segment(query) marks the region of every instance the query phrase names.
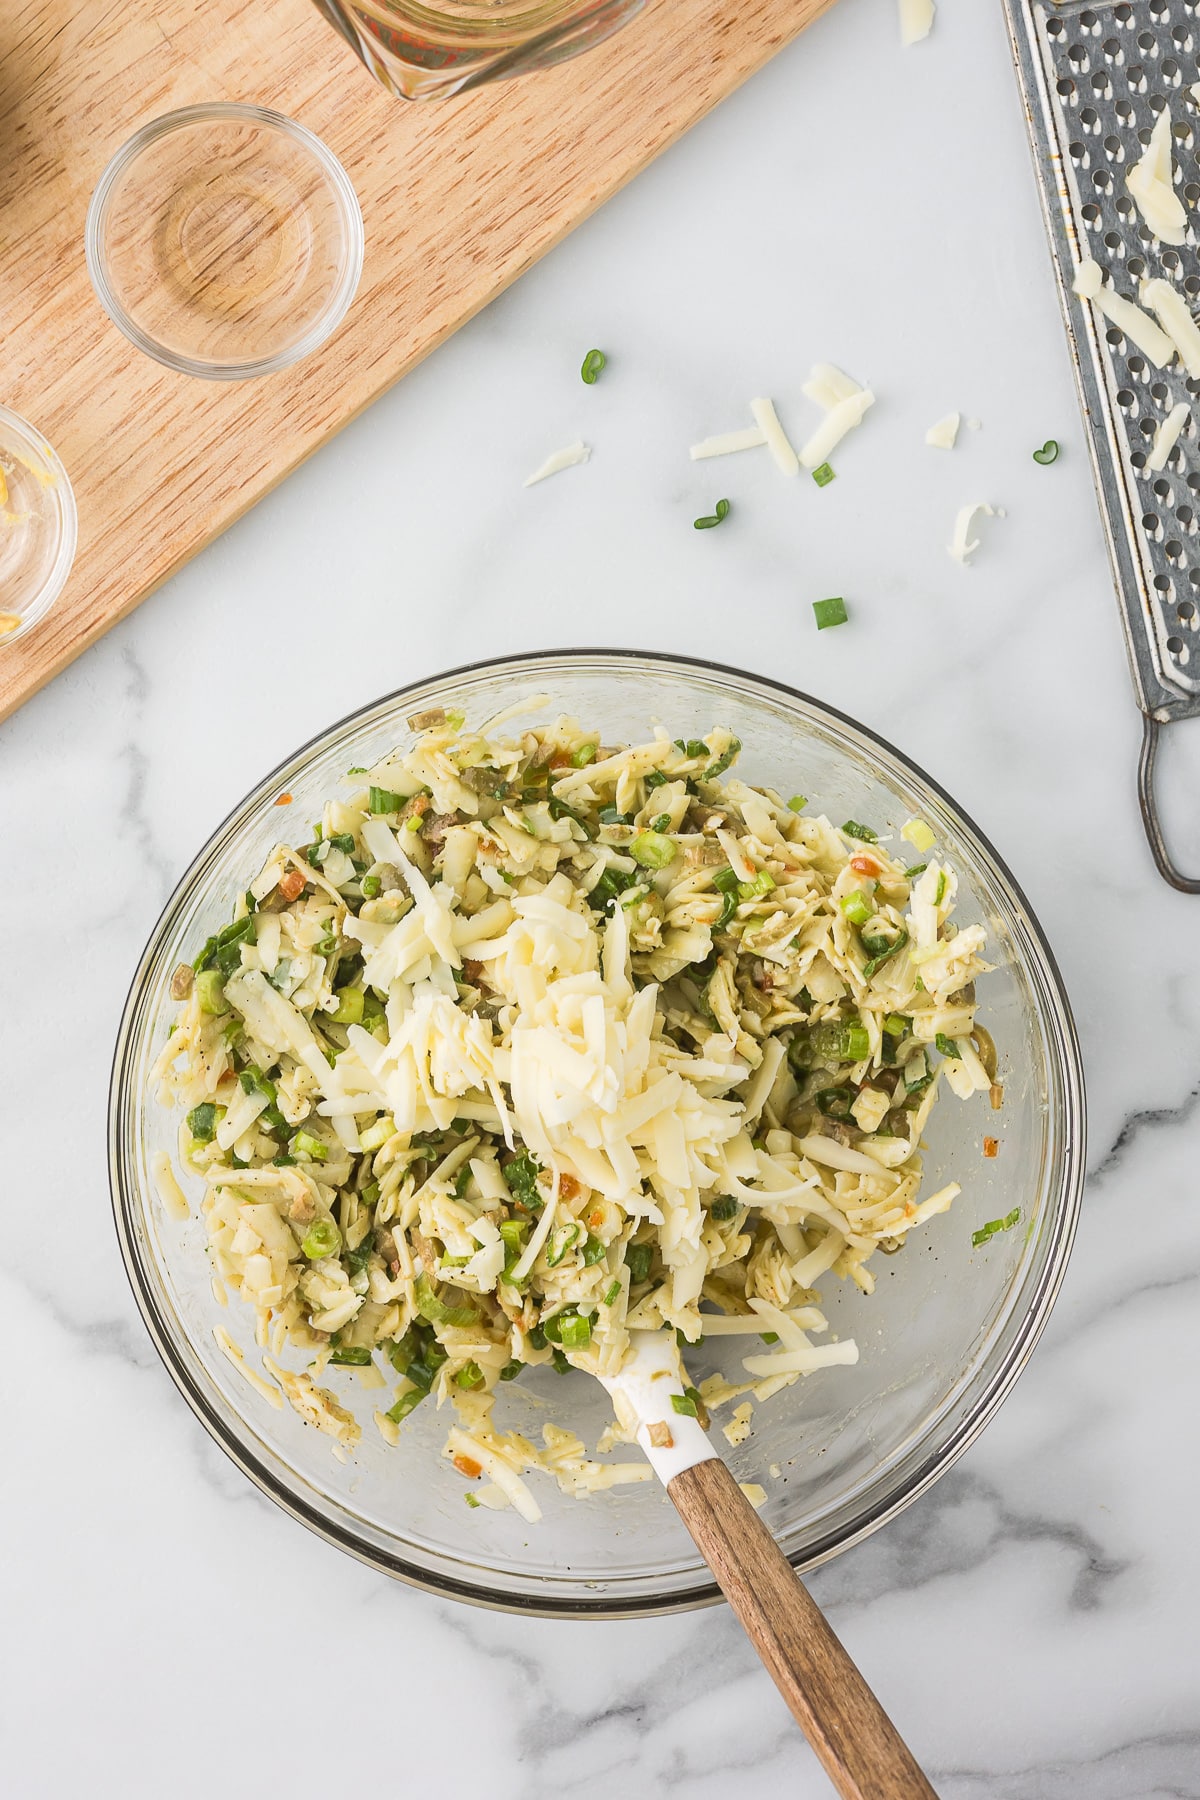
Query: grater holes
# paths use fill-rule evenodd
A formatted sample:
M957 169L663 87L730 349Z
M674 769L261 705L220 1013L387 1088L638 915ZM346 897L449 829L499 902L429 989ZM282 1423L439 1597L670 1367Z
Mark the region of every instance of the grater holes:
M1113 183L1113 179L1110 171L1104 168L1093 170L1092 177L1093 186L1100 192L1107 192L1111 190ZM1086 157L1082 160L1087 161Z
M1170 503L1173 498L1173 493L1169 482L1161 477L1153 483L1153 491L1157 499L1163 502Z
M1127 265L1128 272L1137 282L1146 274L1146 262L1139 256L1134 256L1129 258Z
M1060 98L1066 102L1073 104L1076 102L1076 84L1071 78L1063 77L1056 82L1056 90Z
M1114 66L1122 66L1124 62L1124 50L1119 40L1115 38L1109 38L1102 44L1102 52L1108 62Z
M1156 541L1161 541L1164 535L1160 521L1156 513L1150 512L1143 515L1142 522L1143 528L1147 535Z
M1192 470L1186 477L1187 486L1193 494L1200 494L1200 474ZM1195 572L1196 585L1200 585L1200 569Z
M1100 100L1105 101L1111 99L1114 90L1111 78L1107 72L1102 70L1092 74L1090 84L1092 91Z
M1167 650L1181 667L1187 665L1190 660L1190 649L1179 636L1173 636L1167 639Z
M1046 26L1047 35L1052 38L1057 38L1063 35L1065 28L1063 22L1060 18L1052 18L1047 21Z
M1172 58L1165 58L1161 65L1161 74L1164 81L1174 88L1180 86L1182 79L1179 64Z
M1194 514L1191 508L1185 504L1176 509L1175 517L1178 526L1186 535L1196 535L1197 526Z
M1135 210L1134 203L1127 195L1121 195L1115 202L1116 210L1126 221L1133 215Z
M1137 379L1143 381L1148 379L1147 364L1140 355L1130 355L1127 359L1127 366L1131 374Z
M1171 577L1164 572L1160 572L1153 577L1153 585L1156 591L1162 598L1167 599L1173 598L1174 585Z
M1076 140L1069 143L1069 154L1073 162L1082 167L1087 166L1089 159L1089 154L1087 148L1082 142Z
M1089 226L1095 226L1100 222L1101 216L1100 208L1093 202L1089 202L1082 207L1082 215Z
M1183 554L1183 547L1179 540L1169 539L1164 546L1164 554L1168 562L1177 567L1182 566Z
M1190 52L1194 46L1194 37L1189 27L1183 23L1178 23L1172 27L1171 36L1178 49L1183 52Z
M1127 4L1119 4L1114 11L1114 17L1117 23L1123 26L1128 26L1132 20L1132 7Z
M1095 12L1089 9L1080 13L1077 23L1084 32L1099 34L1099 23Z
M1162 265L1174 276L1178 274L1181 266L1181 260L1177 252L1172 249L1164 249L1161 256Z
M1157 57L1159 50L1158 41L1151 32L1141 32L1137 39L1138 48L1148 60Z
M1195 629L1197 609L1193 602L1185 599L1179 602L1176 611L1177 620L1184 628Z
M1086 47L1078 43L1074 43L1068 48L1067 55L1069 61L1082 73L1087 73L1089 59Z
M1120 139L1110 135L1104 139L1104 148L1111 160L1117 163L1125 162L1125 151Z
M1131 126L1135 117L1135 111L1131 103L1124 99L1117 99L1114 104L1114 109L1122 123L1127 126Z
M1164 403L1168 396L1168 390L1165 384L1161 382L1153 382L1150 388L1151 395L1156 402Z
M1135 396L1129 389L1123 388L1117 392L1117 403L1121 410L1127 412L1133 408L1135 401Z
M1095 109L1089 106L1081 109L1080 116L1080 122L1089 133L1100 130L1099 118Z
M1133 92L1145 94L1149 92L1149 83L1144 68L1139 64L1129 66L1128 79L1129 86Z

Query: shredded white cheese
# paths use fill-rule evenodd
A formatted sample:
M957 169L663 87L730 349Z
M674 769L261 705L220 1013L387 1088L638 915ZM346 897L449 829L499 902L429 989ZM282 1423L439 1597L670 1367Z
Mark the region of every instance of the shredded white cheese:
M1150 454L1147 459L1147 470L1158 473L1163 470L1190 416L1190 407L1185 403L1178 403L1158 427Z
M957 513L951 542L948 547L948 553L964 567L980 546L979 540L970 536L977 516L996 516L996 509L983 501L965 504Z
M725 455L764 446L768 440L764 430L758 425L746 429L708 437L690 447L690 458L694 460Z
M1169 108L1164 106L1152 131L1146 150L1127 176L1127 187L1149 229L1165 243L1177 246L1185 242L1187 222L1185 209L1174 188L1174 168L1171 151L1172 122Z
M535 472L525 479L524 485L528 487L570 467L587 462L590 458L590 447L582 441L577 442L551 454Z
M1200 332L1183 295L1169 282L1160 277L1144 283L1141 297L1154 313L1167 336L1178 351L1190 376L1194 379L1200 377Z
M902 46L906 48L926 38L932 29L935 16L934 0L899 0L899 21Z
M1164 368L1175 359L1176 347L1169 337L1142 308L1103 284L1102 273L1095 262L1089 259L1079 266L1073 288L1081 298L1090 299L1098 310L1159 368Z
M961 413L953 412L946 415L929 428L925 435L926 446L947 450L954 449L961 423Z
M778 418L772 400L765 398L758 398L751 401L751 411L776 464L784 475L795 476L799 471L799 460Z
M870 390L860 386L833 365L817 364L813 369L802 391L825 410L825 418L802 448L799 462L807 469L813 469L825 462L847 434L859 424L876 397Z

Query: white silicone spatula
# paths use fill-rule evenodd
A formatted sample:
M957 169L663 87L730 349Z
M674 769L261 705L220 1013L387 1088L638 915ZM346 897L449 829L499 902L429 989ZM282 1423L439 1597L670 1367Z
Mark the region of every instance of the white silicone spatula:
M668 1332L634 1331L626 1363L616 1376L600 1377L612 1397L618 1419L628 1430L636 1425L637 1438L691 1536L843 1800L937 1800L933 1790L866 1682L695 1418L675 1410L671 1397L684 1395L676 1340Z

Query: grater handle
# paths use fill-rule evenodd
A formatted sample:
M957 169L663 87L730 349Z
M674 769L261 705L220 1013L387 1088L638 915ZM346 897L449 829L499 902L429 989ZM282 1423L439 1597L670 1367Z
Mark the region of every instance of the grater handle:
M1160 722L1148 714L1143 714L1143 736L1138 771L1138 796L1144 826L1157 869L1163 878L1178 891L1190 894L1200 894L1200 878L1186 876L1176 867L1166 843L1158 811L1154 785L1154 776L1160 729Z

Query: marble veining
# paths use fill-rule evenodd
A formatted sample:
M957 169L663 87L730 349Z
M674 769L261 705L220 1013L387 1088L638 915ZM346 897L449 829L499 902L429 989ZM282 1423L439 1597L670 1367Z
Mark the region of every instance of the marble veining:
M1001 1412L954 1470L881 1533L812 1574L812 1587L948 1800L1200 1800L1200 1462L1195 1429L1200 1310L1198 902L1170 893L1153 874L1134 804L1137 721L998 7L944 3L928 44L901 54L891 0L846 1L0 730L0 1106L5 1148L0 1300L6 1451L0 1458L0 1786L16 1800L248 1800L267 1792L408 1791L514 1800L619 1794L622 1800L819 1800L826 1782L727 1611L625 1623L544 1622L471 1611L390 1584L313 1539L256 1492L199 1428L161 1368L129 1295L110 1223L104 1138L109 1057L129 978L163 901L200 844L259 775L318 729L389 686L492 653L590 641L677 650L775 674L862 718L932 771L982 825L1024 886L1053 944L1075 1007L1089 1078L1091 1175L1073 1264L1043 1342ZM688 444L744 422L750 395L770 392L795 435L811 418L799 386L817 359L839 361L880 396L825 490L781 480L763 453L692 465ZM1168 733L1165 804L1183 856L1200 864L1200 729ZM975 498L1006 507L966 573L944 554L955 510ZM593 461L526 492L521 479L553 448L582 435ZM924 428L953 407L984 422L949 454L924 449ZM851 626L817 635L811 600L845 594ZM610 362L594 389L577 379L582 352L598 343ZM720 495L733 503L720 531L691 529ZM1064 446L1052 469L1030 459L1049 434Z

